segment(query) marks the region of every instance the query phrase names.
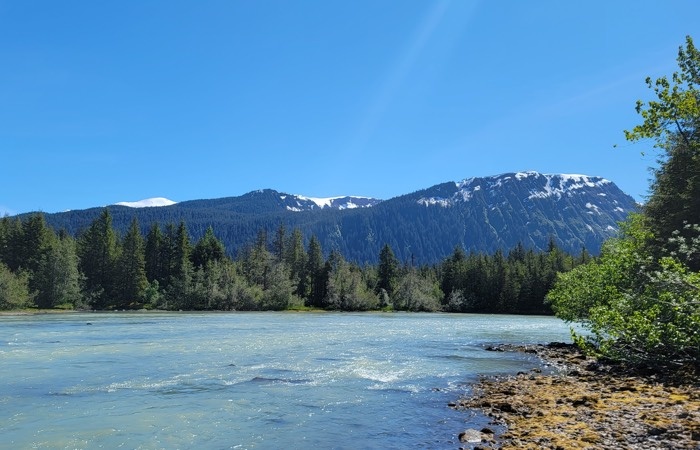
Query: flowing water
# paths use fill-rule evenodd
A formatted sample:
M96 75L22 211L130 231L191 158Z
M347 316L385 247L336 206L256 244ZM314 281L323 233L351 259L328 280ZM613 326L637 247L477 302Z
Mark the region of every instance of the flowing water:
M510 373L535 367L538 363L529 355L483 351L488 343L538 343L569 340L569 329L563 322L551 317L399 313L266 313L94 313L0 317L0 448L91 449L95 448L190 449L287 449L458 448L457 433L465 428L482 426L486 419L478 414L450 409L446 405L463 395L480 374Z

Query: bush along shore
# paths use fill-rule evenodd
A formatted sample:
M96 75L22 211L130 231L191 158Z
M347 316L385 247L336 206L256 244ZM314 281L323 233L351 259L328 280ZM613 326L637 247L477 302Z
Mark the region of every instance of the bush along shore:
M459 433L460 448L467 449L682 449L700 449L700 379L696 371L674 372L672 376L649 369L635 369L598 360L588 357L574 345L557 343L547 345L487 347L488 351L521 351L537 355L550 370L535 369L512 376L481 378L470 395L449 406L454 408L481 412L490 418L489 426L479 429L467 429Z

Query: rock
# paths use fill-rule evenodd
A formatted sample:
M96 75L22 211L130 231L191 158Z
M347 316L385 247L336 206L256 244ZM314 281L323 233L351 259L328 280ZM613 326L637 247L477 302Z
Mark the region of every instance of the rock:
M467 429L459 434L459 441L462 443L481 443L483 437L481 432L477 430L471 429Z
M502 412L509 413L517 413L518 411L511 403L503 402L496 405L495 404L495 408L496 408Z
M700 449L700 394L698 377L690 374L675 383L673 378L651 375L613 365L608 361L581 358L577 349L567 344L554 343L549 346L537 346L538 356L557 370L553 372L539 373L532 371L523 376L483 377L471 397L460 400L459 407L481 409L486 416L492 418L488 428L466 431L460 435L460 441L466 449L487 448L537 448L559 449L580 448L628 448L632 450L674 448ZM524 347L504 345L499 351L527 351ZM492 432L506 426L506 431Z
M652 427L648 432L649 435L652 436L658 436L663 434L667 432L668 431L666 428L660 427Z

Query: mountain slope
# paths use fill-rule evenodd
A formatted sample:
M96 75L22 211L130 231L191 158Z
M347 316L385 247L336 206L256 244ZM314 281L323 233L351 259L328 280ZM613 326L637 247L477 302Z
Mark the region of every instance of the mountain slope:
M341 197L322 199L286 194L269 189L254 191L238 197L186 201L156 208L133 208L122 206L110 206L116 228L125 231L133 217L137 217L144 231L154 222L165 223L185 221L193 238L198 240L210 224L232 254L251 241L261 228L272 234L282 223L289 230L298 226L307 238L312 234L318 237L325 251L340 250L346 258L359 262L375 262L382 246L388 242L400 260L419 264L440 261L459 245L467 250L492 252L500 248L506 250L520 242L529 248L544 250L552 236L559 246L572 253L579 253L584 246L590 253L597 254L603 241L615 235L618 223L638 206L610 180L582 175L542 174L535 172L518 172L446 183L384 201L359 197ZM100 213L101 208L47 215L47 223L75 234L86 228Z

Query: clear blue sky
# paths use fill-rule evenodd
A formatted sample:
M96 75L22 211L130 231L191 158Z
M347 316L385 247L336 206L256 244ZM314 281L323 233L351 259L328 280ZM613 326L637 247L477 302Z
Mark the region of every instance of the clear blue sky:
M494 0L214 1L56 1L0 0L0 214L34 211L56 212L161 196L177 201L240 195L263 187L310 196L364 195L386 199L447 181L520 170L598 175L613 181L640 201L648 191L649 167L656 163L650 143L627 144L622 132L638 123L634 101L650 96L643 80L676 71L676 53L688 33L700 41L700 2L696 0L498 1Z

